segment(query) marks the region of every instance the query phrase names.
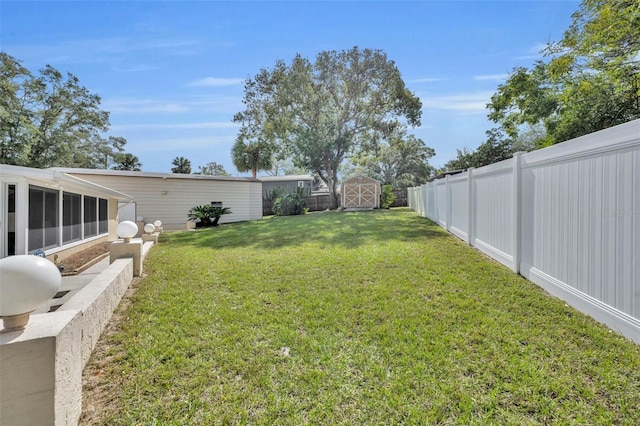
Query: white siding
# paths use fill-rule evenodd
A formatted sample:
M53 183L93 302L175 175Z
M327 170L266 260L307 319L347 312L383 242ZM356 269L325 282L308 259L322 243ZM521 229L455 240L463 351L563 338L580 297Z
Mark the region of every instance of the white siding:
M89 174L80 174L72 173L82 178L113 189L124 192L134 197L136 204L136 216L144 216L144 221L148 223L160 219L163 224L163 228L167 230L186 229L187 223L187 215L190 208L199 205L209 204L213 201L222 202L224 207L229 207L233 213L221 216L220 223L224 223L262 219L262 195L261 182L249 180L220 180L196 178L187 178L128 176Z

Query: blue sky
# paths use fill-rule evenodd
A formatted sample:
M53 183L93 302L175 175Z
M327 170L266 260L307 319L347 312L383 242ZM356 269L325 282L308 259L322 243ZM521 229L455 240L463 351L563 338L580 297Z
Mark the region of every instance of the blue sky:
M195 1L99 1L0 1L0 49L22 61L33 73L48 63L61 71L74 73L88 90L101 96L103 109L110 111L111 135L127 138L126 151L139 156L144 171L170 172L175 156L188 157L194 170L214 160L233 175L238 174L229 156L238 129L231 121L234 114L242 110L243 80L256 74L262 68L271 68L279 58L289 62L297 52L312 60L319 51L348 49L354 46L384 50L390 60L395 61L409 89L419 96L423 104L422 127L410 131L437 151L431 163L438 167L456 156L456 149L475 148L486 140L485 131L496 126L487 119L486 103L514 67L531 65L547 42L558 40L571 21L571 14L578 9L579 1L415 1L339 2Z

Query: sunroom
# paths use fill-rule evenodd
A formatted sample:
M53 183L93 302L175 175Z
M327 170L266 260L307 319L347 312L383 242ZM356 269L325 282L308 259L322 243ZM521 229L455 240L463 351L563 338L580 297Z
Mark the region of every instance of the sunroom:
M47 258L60 261L67 256L92 244L116 239L115 229L117 224L118 203L127 203L134 200L131 196L61 172L0 164L0 258L18 254L32 254L39 250L44 251Z

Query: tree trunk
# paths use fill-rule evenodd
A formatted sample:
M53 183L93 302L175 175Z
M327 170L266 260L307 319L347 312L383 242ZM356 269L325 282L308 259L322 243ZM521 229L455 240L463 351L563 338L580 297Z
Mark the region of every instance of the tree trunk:
M329 180L330 202L330 209L333 210L337 209L339 205L337 190L336 185L337 187L337 172L332 170L331 170L329 174Z

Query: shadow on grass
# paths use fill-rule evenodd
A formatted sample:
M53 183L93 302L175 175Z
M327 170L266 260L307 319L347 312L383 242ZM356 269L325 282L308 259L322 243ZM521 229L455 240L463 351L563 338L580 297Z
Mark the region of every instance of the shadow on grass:
M255 221L222 225L216 228L203 229L196 231L166 234L166 242L212 248L254 247L258 249L274 249L299 246L311 242L323 248L338 247L356 247L366 244L390 241L407 241L422 238L430 239L448 236L438 225L406 208L368 211L362 212L319 212L299 216L273 217L259 221Z

